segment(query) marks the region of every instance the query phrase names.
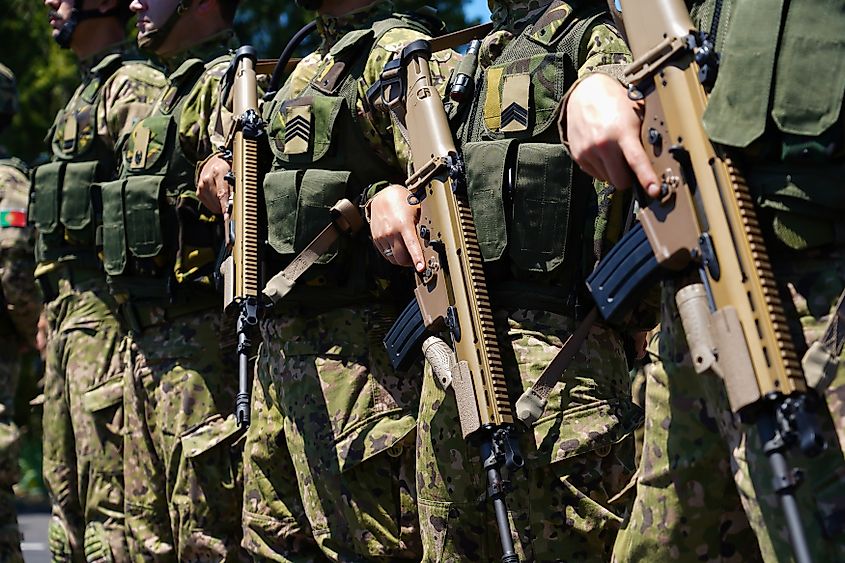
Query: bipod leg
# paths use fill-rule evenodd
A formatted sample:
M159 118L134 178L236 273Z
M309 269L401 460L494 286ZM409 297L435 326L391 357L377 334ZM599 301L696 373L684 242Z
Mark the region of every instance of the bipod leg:
M781 506L787 523L788 531L796 563L812 563L809 546L794 491L800 483L801 478L800 473L790 468L785 455L788 445L777 425L774 414L766 413L758 421L758 427L764 451L768 459L774 475L773 482L775 490L779 497Z
M505 467L512 471L523 466L524 462L520 455L515 441L511 439L509 426L503 426L497 428L487 427L488 436L481 445L481 450L484 468L487 474L488 484L488 496L493 504L502 551L501 563L519 563L519 558L515 551L507 511L505 496L510 488L510 483L502 477L500 469Z

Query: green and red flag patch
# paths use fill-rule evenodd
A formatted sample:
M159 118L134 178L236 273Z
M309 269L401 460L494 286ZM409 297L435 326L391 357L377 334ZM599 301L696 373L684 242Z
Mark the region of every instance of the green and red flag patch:
M27 216L25 210L0 210L0 227L13 227L24 228L27 224Z

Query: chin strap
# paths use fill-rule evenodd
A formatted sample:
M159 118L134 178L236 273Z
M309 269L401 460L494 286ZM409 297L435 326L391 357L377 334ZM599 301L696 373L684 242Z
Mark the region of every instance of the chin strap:
M151 31L143 35L139 34L137 38L138 46L145 50L154 51L163 43L178 20L191 6L192 0L179 0L175 8L166 21L160 28Z
M120 13L118 8L114 8L105 12L96 9L82 10L73 8L67 21L64 23L55 39L57 43L61 48L66 49L70 48L72 38L78 24L84 20L111 17L117 17Z

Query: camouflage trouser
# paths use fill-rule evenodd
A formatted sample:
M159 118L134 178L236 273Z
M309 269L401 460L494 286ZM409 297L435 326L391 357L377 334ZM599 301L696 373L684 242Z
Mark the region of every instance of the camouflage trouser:
M62 281L59 297L49 307L52 322L59 322L52 327L45 369L45 398L43 420L44 444L44 478L52 500L53 514L49 530L50 549L55 561L118 561L126 559L127 553L124 535L122 455L122 371L117 350L120 337L118 323L104 297L104 282L88 289L75 290Z
M692 368L685 336L674 303L674 284L665 284L660 352L661 362L648 369L645 442L633 511L618 539L614 552L615 561L755 561L791 561L792 553L778 499L772 488L772 475L755 427L744 426L730 414L723 384L713 374L697 375ZM820 456L809 460L797 453L790 455L790 462L804 470L804 481L796 493L815 561L832 561L845 559L845 542L841 536L845 506L845 467L832 419L823 411L819 417L830 447ZM823 260L804 259L781 269L781 276L792 283L795 304L809 340L819 335L819 327L845 283L845 260L829 255ZM826 394L839 432L845 422L835 400L843 395L842 367Z
M309 523L300 499L295 470L283 432L284 422L277 399L278 395L277 385L269 376L266 346L261 345L252 389L251 420L244 448L244 465L243 546L255 561L274 561L282 563L306 563L328 561L313 539Z
M0 561L16 563L23 561L20 544L21 536L18 525L14 494L12 488L19 478L19 432L17 426L11 421L13 400L20 372L20 355L16 347L18 342L12 335L0 335L4 341L0 349L0 408L3 412L0 416Z
M513 492L506 496L516 551L522 561L606 561L626 508L612 502L630 480L634 468L632 429L641 421L641 412L631 401L631 384L621 343L616 333L597 324L550 398L543 417L534 424L533 432L524 432L518 440L526 466L512 475ZM502 556L491 503L486 500L487 483L480 461L479 449L463 440L453 390L442 391L427 368L419 416L417 474L424 561L496 561ZM536 380L576 325L570 318L548 312L513 310L495 313L511 400Z
M340 561L380 560L393 561L402 559L419 560L421 554L416 506L413 441L420 375L419 369L399 374L390 368L381 340L390 323L374 306L338 309L326 313L269 318L261 324L268 368L267 404L277 405L285 439L297 480L300 496L314 539L328 558ZM284 479L278 473L272 479Z
M242 559L240 518L242 495L240 472L240 452L233 443L238 430L233 414L237 383L235 370L224 364L220 348L220 316L210 311L181 316L146 329L140 334L129 333L123 344L126 366L124 393L126 428L124 445L127 533L131 559L148 561L237 561Z

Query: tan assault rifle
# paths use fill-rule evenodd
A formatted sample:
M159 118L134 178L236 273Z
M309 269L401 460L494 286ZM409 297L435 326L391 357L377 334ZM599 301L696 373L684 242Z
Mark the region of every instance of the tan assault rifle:
M395 367L403 366L427 334L448 331L451 345L434 336L427 337L423 345L424 353L443 387L451 386L455 392L463 437L479 445L488 482L488 495L493 503L505 563L518 563L507 515L505 496L510 484L502 477L502 469L515 470L524 464L513 436L513 419L483 269L482 259L466 195L463 165L454 143L440 95L432 83L430 70L431 46L428 41L416 41L407 46L400 57L387 65L381 79L380 103L388 106L406 132L411 149L414 172L407 182L410 204L420 204L418 232L425 259L425 272L416 276L415 299L402 314L384 341Z
M809 456L824 447L810 412L812 403L791 334L748 186L724 148L711 143L701 121L707 102L706 86L714 79L718 63L710 35L696 31L682 0L621 0L621 12L626 35L635 59L626 71L631 99L645 100L645 115L642 133L643 145L660 180L662 195L640 213L640 224L619 242L587 281L603 316L612 320L625 312L637 289L659 277L698 271L702 282L685 286L677 292L676 299L697 373L710 370L724 380L732 410L746 422L756 423L773 472L797 561L811 561L794 494L800 480L787 464L785 453L794 444Z
M258 112L255 50L250 46L244 46L238 50L231 64L234 74L232 83L234 91L233 109L236 120L231 148L232 158L232 176L227 177L233 188L229 203L228 218L225 230L228 255L220 267L224 282L224 311L229 315L236 316L237 349L239 372L239 387L236 399L236 418L240 427L248 427L250 422L249 357L251 347L250 334L258 324L259 301L259 143L266 130Z

